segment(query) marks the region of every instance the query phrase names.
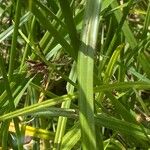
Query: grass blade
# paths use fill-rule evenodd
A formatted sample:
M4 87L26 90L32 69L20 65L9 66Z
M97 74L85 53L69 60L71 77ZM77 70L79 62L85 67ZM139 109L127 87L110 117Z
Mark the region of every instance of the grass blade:
M17 0L16 9L16 13L17 15L15 17L15 23L13 36L12 40L11 49L10 55L9 66L8 75L9 79L11 79L13 74L15 61L16 48L17 42L18 31L19 25L21 14L21 1L19 0Z
M81 42L81 48L79 49L78 64L78 71L79 91L79 99L80 123L81 129L82 149L84 150L89 149L93 150L92 149L96 150L97 149L96 142L95 126L94 117L94 113L93 92L93 75L94 55L94 51L97 39L98 25L99 20L100 4L101 0L97 0L93 1L92 0L88 0L87 3L86 7L84 20L83 25L82 37Z

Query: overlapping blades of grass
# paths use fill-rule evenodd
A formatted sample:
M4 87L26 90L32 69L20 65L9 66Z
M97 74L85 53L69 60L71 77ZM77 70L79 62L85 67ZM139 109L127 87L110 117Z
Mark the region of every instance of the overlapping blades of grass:
M75 60L75 55L73 55L72 50L73 52L72 47L69 43L68 43L64 37L62 37L62 35L56 30L51 23L52 22L46 21L44 20L47 20L46 16L44 15L42 10L37 7L39 6L33 5L32 6L33 8L31 9L33 14L34 14L36 18L40 23L43 27L44 28L50 32L53 37L54 37L55 41L59 42L66 52L68 52Z

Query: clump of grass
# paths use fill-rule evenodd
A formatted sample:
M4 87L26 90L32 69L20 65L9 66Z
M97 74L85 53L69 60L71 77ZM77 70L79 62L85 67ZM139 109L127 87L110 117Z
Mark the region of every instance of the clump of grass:
M41 1L37 0L24 2L20 0L13 1L7 0L2 0L0 6L0 21L1 25L0 32L0 103L0 147L3 149L51 149L55 150L88 149L149 149L150 133L149 127L150 115L150 107L149 103L150 95L150 54L149 43L150 35L149 27L150 21L150 2L145 0L137 1L96 0L80 1L70 0L63 2L61 0Z

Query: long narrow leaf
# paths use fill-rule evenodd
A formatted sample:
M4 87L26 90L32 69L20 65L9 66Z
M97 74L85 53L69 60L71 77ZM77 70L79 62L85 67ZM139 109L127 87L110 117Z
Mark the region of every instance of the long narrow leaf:
M78 71L79 91L79 102L80 120L81 132L82 146L83 150L89 149L93 149L95 150L97 149L96 142L95 125L94 118L94 113L93 92L93 76L94 56L94 52L96 44L98 28L100 5L101 0L97 0L93 1L94 0L88 0L87 3L86 7L84 20L83 25L82 37L81 42L81 48L79 49L78 66Z

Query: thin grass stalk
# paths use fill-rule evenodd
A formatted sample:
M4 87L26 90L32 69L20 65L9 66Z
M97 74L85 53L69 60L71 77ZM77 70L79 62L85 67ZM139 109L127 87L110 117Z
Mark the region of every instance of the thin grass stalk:
M147 11L146 16L144 23L143 30L143 37L146 37L147 35L148 29L150 22L150 2L149 2Z
M50 51L48 50L53 48L53 46L52 46L55 41L54 42L54 37L51 36L53 35L49 34L51 33L47 31L42 38L39 43L41 47L41 48L45 49L43 50L44 54L46 54ZM52 25L58 29L56 30L61 29L59 28L63 26L62 25L58 27L58 22L54 19L53 18ZM56 15L58 19L59 17L61 20L61 15L62 15L60 10L59 9Z
M93 76L94 56L94 52L96 44L97 39L98 27L99 19L100 5L101 0L97 0L93 1L94 0L88 0L86 5L85 14L84 18L82 35L81 40L81 48L79 49L78 58L78 72L79 92L79 116L81 131L81 135L82 149L85 150L89 149L93 150L97 150L96 139L95 127L94 116L94 109L93 88Z
M24 69L23 68L28 52L30 47L29 43L27 43L25 49L23 53L23 58L22 58L19 72L20 72ZM36 20L34 16L31 23L31 29L29 35L28 34L28 39L31 40L31 39L33 35L32 36L33 32L33 29L34 31Z
M67 117L62 117L60 116L58 120L58 123L56 132L54 142L54 146L53 150L59 150L61 146L63 136L64 136L66 125L67 121ZM71 73L70 71L70 76L69 76L71 80L75 82L77 77L76 74L76 64L74 61L72 68ZM67 85L67 90L68 94L73 94L74 90L74 86L72 85L68 82ZM61 108L70 108L71 102L72 101L64 101L61 106Z
M2 122L1 125L0 140L3 148L5 150L9 149L8 148L7 142L8 140L8 130L10 122L10 120L9 120Z
M2 56L1 55L0 53L0 67L4 81L7 94L9 103L7 111L10 111L15 109L14 100L13 96L11 95L13 95L11 89L10 84L7 77L7 73L6 73L4 61ZM21 143L21 136L19 128L18 121L15 117L13 120L15 125L16 134L17 138L18 150L22 150L23 148L22 144ZM4 144L4 147L7 147L5 142L3 142L3 140L6 141L7 141L8 132L5 131L8 129L4 129L4 133L3 133L5 138L3 138L2 143ZM9 122L11 121L7 121L6 123L7 125L5 126L9 125Z
M113 70L117 61L119 56L120 56L120 52L122 51L124 45L122 44L123 45L119 45L113 53L109 61L105 72L104 73L103 82L104 84L109 83L109 81L113 73ZM99 93L98 98L97 96L97 100L101 103L104 95L104 93ZM104 62L106 59L103 61Z
M15 58L16 53L16 49L17 41L18 31L19 25L21 14L21 0L17 0L16 8L15 15L16 13L15 18L15 23L13 36L12 41L11 51L10 54L9 67L8 76L9 74L9 79L11 79L13 74L15 61L16 57Z
M124 18L122 12L121 10L118 10L114 12L116 18L119 23L120 21L119 29L120 28L122 23L121 22L124 21L124 23L122 27L123 32L127 40L127 41L130 45L133 50L137 45L137 42L135 38L133 33L129 27L130 26L126 23L128 22L124 20L125 15L127 14L125 12ZM117 1L113 1L113 3L111 5L112 9L116 8L117 6L118 8L118 2ZM126 10L127 12L129 8L128 7L132 7L129 5L131 5L133 0L131 0L128 2L128 6L127 6Z
M119 37L118 35L120 34L121 30L122 29L124 24L126 20L127 15L128 15L133 2L133 0L130 0L128 3L128 4L124 11L124 14L123 14L121 19L116 30L114 35L113 36L113 37L110 43L106 53L105 55L108 56L111 54L117 41ZM102 70L105 65L107 61L107 57L104 57L104 59L102 63L102 66L100 63L101 68ZM114 3L116 3L115 1Z
M73 53L72 51L73 55L75 55L77 58L77 52L79 48L79 41L77 37L77 32L74 21L73 16L73 12L72 12L68 2L66 0L65 4L62 0L59 0L63 15L64 15L65 20L69 34L70 40L71 40L71 44L73 48Z

